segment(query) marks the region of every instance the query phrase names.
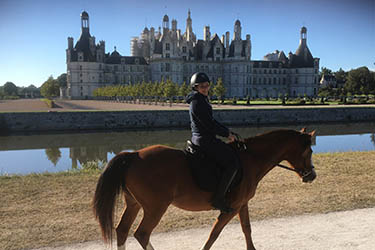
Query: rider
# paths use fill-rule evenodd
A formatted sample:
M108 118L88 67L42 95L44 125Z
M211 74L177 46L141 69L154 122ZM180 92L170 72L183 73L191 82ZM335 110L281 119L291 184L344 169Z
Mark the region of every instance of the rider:
M189 111L191 124L192 136L192 142L197 145L210 156L215 159L225 168L218 186L212 200L212 206L224 213L229 213L234 210L225 203L225 196L240 166L236 153L234 149L216 137L216 135L226 137L231 141L235 140L235 135L226 127L215 120L212 115L212 108L208 99L208 94L210 86L210 82L208 76L202 72L197 72L191 76L190 85L192 89L191 93L187 95L186 100L190 105Z

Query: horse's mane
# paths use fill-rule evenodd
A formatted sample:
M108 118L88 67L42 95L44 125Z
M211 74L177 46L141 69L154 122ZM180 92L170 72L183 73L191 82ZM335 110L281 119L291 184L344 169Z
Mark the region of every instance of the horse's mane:
M264 147L268 145L277 145L281 142L286 142L292 138L301 138L303 147L306 147L311 145L311 136L305 133L298 131L290 129L278 129L251 137L245 138L244 141L248 148L260 148Z

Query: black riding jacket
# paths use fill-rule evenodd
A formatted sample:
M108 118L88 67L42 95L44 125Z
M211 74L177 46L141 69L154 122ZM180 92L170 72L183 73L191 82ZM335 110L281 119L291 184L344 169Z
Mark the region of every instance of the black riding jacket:
M212 111L212 107L209 102L206 96L196 91L192 91L186 98L186 102L190 104L189 112L190 116L191 124L191 129L193 137L193 143L196 143L203 140L207 142L219 135L224 137L228 137L230 132L229 129L218 122L213 118Z

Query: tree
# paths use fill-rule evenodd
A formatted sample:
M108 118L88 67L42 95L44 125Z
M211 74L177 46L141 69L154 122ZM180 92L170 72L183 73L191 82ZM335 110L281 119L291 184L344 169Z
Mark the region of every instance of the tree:
M225 88L223 83L222 78L218 78L217 83L213 89L213 94L215 95L222 100L222 104L224 101L224 99L223 98L226 92L226 88Z
M346 80L348 73L346 72L341 68L340 67L339 71L335 72L334 75L338 84L343 84L347 81Z
M46 82L45 81L41 87L41 95L48 98L58 96L59 94L59 84L57 80L52 77L54 76L50 76Z
M10 82L6 82L3 87L3 91L4 95L10 96L14 96L17 95L18 89L16 85L14 83Z
M65 73L61 74L56 80L58 81L59 87L63 88L67 86L67 74Z
M367 67L359 67L361 68L354 69L348 72L347 80L344 86L345 90L354 94L368 94L369 92L374 90L374 82L373 84L374 79L372 75Z
M61 150L60 152L59 148L47 148L46 150L45 148L45 152L47 156L47 157L54 165L55 167L57 163L61 157Z
M175 83L174 83L168 78L164 86L164 97L166 97L170 99L175 96L177 95L177 87Z
M186 82L183 82L183 84L181 84L178 91L178 95L181 96L185 97L190 91L190 89L188 85L187 86Z

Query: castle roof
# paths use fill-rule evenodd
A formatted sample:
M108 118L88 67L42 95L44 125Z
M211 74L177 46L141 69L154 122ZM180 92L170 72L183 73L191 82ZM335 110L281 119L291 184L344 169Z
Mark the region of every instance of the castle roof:
M78 52L83 52L83 57L84 55L83 61L95 61L95 57L92 53L90 49L90 42L91 36L88 29L83 29L81 35L76 44L74 48L71 52L71 60L73 61L77 61L78 59Z
M110 64L133 64L146 65L147 63L144 57L128 56L122 56L116 51L115 51L110 54L106 54L105 61L105 63Z

